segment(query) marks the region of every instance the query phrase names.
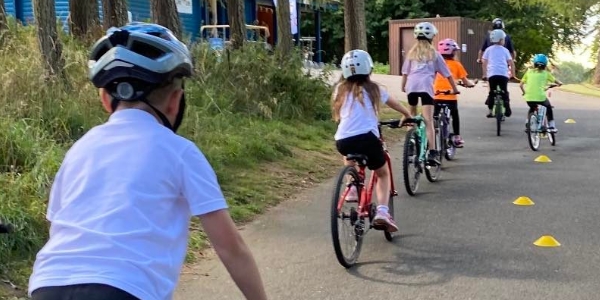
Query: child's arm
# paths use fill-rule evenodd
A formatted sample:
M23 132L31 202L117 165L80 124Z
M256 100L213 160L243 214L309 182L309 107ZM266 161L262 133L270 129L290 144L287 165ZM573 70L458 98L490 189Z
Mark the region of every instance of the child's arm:
M511 57L510 59L507 60L507 62L511 67L512 72L512 76L513 78L515 77L516 69L514 61Z
M483 57L482 64L482 76L483 78L487 78L487 70L489 54L489 48L487 48L484 53L482 59Z
M474 87L474 85L466 76L461 78L460 78L462 82L463 82L466 87Z
M402 77L402 92L406 92L406 87L405 89L407 80L407 74L403 74Z
M391 94L386 102L386 105L395 110L403 114L405 118L412 118L412 115L411 115L409 110L393 97L392 98Z
M227 210L219 210L200 216L201 224L218 256L223 263L231 277L244 295L246 299L263 300L267 299L258 268L251 252L240 235Z
M459 94L459 92L457 88L456 84L452 76L448 76L447 78L451 85L453 89L453 93L455 94Z
M524 83L522 80L519 85L521 92L522 90L522 95L526 94L525 93L524 87Z

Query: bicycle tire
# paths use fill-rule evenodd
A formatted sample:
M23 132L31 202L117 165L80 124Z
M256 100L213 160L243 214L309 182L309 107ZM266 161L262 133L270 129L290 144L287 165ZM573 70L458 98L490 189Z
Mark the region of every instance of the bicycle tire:
M413 128L408 131L405 137L404 149L403 154L403 177L405 189L407 193L411 196L415 196L418 189L420 175L418 175L418 169L414 176L415 182L414 186L411 186L410 181L410 175L408 170L411 163L408 154L412 147L414 155L414 158L418 160L420 153L419 141L418 137L415 133L415 129ZM412 163L413 165L418 164L413 161ZM411 137L414 142L415 143L411 142Z
M501 125L503 113L502 112L502 104L497 100L496 99L495 112L496 122L497 136L501 136Z
M339 213L337 208L342 191L341 187L345 185L346 176L350 175L355 182L360 182L358 173L353 166L345 166L340 172L336 181L337 184L335 188L332 196L330 216L331 218L331 227L332 241L335 254L338 261L343 267L348 268L352 267L356 262L360 254L364 235L356 236L356 224L352 228L356 240L356 244L351 256L349 258L345 256L340 245L338 221L339 217ZM357 184L358 200L360 204L360 185Z
M395 217L394 208L394 196L390 194L389 198L388 209L389 210L388 212L394 221L396 221ZM386 240L390 242L393 241L394 235L395 234L386 230L384 232L384 236Z
M555 146L556 142L556 138L555 133L551 132L548 133L548 138L551 145L551 146Z
M537 128L538 126L537 122L537 118L534 113L528 113L527 126L526 124L527 137L530 148L534 151L538 151L539 149L540 143L540 139L539 132L536 131L532 133L532 122L535 122L534 127ZM537 137L537 142L533 140L535 135L536 139Z

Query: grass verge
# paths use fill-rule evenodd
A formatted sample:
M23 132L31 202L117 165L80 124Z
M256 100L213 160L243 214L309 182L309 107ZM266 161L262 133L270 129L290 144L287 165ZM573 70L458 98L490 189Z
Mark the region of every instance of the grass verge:
M569 84L561 86L560 89L561 90L578 94L596 97L600 98L600 88L597 87L591 84L585 83L581 84Z
M322 79L330 75L326 72L321 76L308 76L302 72L300 55L283 65L276 62L263 50L249 46L242 51L233 51L219 62L213 53L201 44L192 48L195 58L197 75L186 83L188 106L181 134L197 143L213 166L230 205L232 215L239 224L248 221L269 207L291 196L298 188L306 187L336 173L339 160L332 141L335 125L329 119L329 97L332 90ZM47 239L48 225L45 218L48 193L55 174L66 152L72 144L91 128L105 121L108 117L97 98L97 91L87 80L87 47L66 36L62 36L63 55L67 63L65 70L68 83L48 81L44 79L44 63L38 49L35 28L18 26L12 20L9 31L4 33L0 50L0 105L5 109L0 112L0 184L3 188L0 194L0 218L16 225L17 233L0 236L0 279L7 280L22 288L15 292L0 281L0 299L7 299L10 294L23 295L35 255ZM206 240L198 223L193 222L187 261L192 262L206 245Z

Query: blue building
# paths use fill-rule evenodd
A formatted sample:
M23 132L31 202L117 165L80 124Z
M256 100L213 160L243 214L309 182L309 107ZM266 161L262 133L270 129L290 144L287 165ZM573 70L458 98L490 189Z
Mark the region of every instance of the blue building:
M195 40L208 38L208 31L201 32L201 27L205 25L228 25L227 8L224 0L176 0L178 10L185 36ZM246 24L263 26L267 28L269 33L266 39L269 44L275 45L277 33L275 6L274 0L244 0ZM300 24L301 16L313 15L315 22L315 36L311 38L315 43L312 50L316 53L316 61L321 63L321 28L320 23L322 11L326 9L336 9L339 4L339 0L332 0L325 4L320 5L312 4L312 0L291 0L290 7L296 10L291 12L295 18L292 23ZM5 10L7 14L16 18L24 24L30 24L34 21L32 0L5 0ZM128 0L128 9L132 21L149 21L151 17L150 0ZM69 0L55 0L56 17L62 22L64 30L68 31ZM299 33L299 27L293 38L297 41L303 40ZM225 29L222 34L222 38L228 38L229 32ZM96 0L99 4L100 18L102 18L101 0Z

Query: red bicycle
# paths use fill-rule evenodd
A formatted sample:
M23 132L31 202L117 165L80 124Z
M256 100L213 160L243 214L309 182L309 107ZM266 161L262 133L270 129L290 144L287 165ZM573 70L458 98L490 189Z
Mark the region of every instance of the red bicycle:
M373 221L376 211L376 206L372 201L373 190L378 179L376 172L372 172L366 189L365 187L367 157L362 154L350 154L346 156L346 160L356 162L358 169L353 166L345 166L338 175L331 203L331 230L334 250L339 263L346 268L352 267L357 261L362 245L363 238L370 229L374 228ZM382 125L391 128L400 128L400 120L392 119L387 121L380 121L378 127L385 154L390 176L389 214L394 218L394 207L393 198L398 195L394 185L391 161L390 156L381 132ZM350 252L347 256L342 249L341 238L349 238L350 243L344 248ZM389 241L393 241L393 234L384 229L385 238ZM353 189L356 193L357 197L351 200L346 198ZM345 210L346 205L350 208Z

